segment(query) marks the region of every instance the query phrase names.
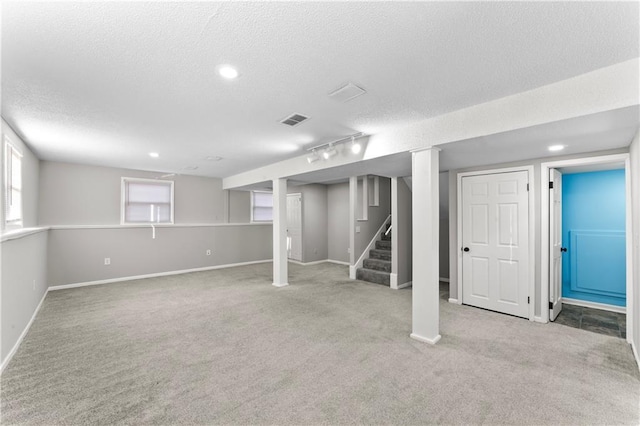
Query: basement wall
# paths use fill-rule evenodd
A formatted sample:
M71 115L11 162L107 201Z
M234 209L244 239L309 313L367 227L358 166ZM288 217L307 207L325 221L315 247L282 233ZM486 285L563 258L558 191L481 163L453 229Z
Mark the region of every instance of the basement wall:
M31 228L32 231L3 229L0 245L0 355L2 370L6 365L8 358L15 349L47 290L47 244L48 234L46 230L37 230L38 194L39 160L6 122L2 119L2 170L4 170L5 136L9 138L14 147L22 152L23 210L23 228ZM4 228L5 197L0 197L1 224ZM4 187L4 173L0 173L0 187Z
M368 206L368 216L367 220L356 219L355 250L355 259L357 260L363 254L364 250L369 244L384 221L391 213L391 182L390 178L383 177L379 177L379 206ZM358 191L357 218L362 210L362 193L363 188L361 180L358 181Z
M327 189L326 185L320 184L309 184L300 186L288 187L288 194L301 193L302 197L302 262L305 263L324 260L328 259L328 202Z
M350 259L348 250L349 246L349 182L336 184L327 185L327 221L328 259L335 261L349 263Z
M174 181L174 201L175 225L156 225L155 239L150 225L120 225L121 177L134 177L152 179L159 177L159 173L43 161L40 173L40 208L41 224L51 227L48 243L49 256L48 271L49 286L54 286L119 279L144 275L213 267L248 262L270 260L272 256L272 224L224 224L227 199L219 179L189 176L178 176L162 179ZM230 210L242 211L242 203L230 202L244 194L229 194ZM110 265L105 265L105 258L110 258ZM250 205L243 205L249 212Z

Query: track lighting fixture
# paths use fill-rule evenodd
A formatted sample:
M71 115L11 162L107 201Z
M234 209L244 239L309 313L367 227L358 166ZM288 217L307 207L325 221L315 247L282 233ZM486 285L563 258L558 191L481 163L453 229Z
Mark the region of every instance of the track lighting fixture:
M309 164L317 161L321 158L325 160L328 160L337 155L338 151L336 145L351 140L351 152L354 154L359 154L362 149L361 143L357 141L357 139L363 137L364 133L357 133L357 134L313 147L308 149L311 153L306 157ZM324 150L320 149L324 148Z

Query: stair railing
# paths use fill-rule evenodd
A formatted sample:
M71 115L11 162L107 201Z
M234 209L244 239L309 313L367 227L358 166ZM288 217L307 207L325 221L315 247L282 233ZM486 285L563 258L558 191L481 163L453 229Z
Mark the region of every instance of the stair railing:
M384 232L384 227L389 223L391 219L391 215L389 215L382 224L368 245L364 250L359 259L357 260L355 265L350 265L350 278L355 279L357 269L363 267L363 263L369 252L375 245L376 241L381 239L382 232ZM385 233L386 236L391 229L391 226Z

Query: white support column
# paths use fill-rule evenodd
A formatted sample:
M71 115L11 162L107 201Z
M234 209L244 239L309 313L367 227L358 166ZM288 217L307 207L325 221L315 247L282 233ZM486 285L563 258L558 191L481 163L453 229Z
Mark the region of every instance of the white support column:
M287 213L286 209L287 199L287 180L282 178L273 180L273 285L277 287L288 286L288 269L287 246Z
M366 175L362 177L362 209L360 219L365 221L368 220L369 198L368 180L368 176Z
M358 176L352 176L349 180L349 201L350 205L349 212L349 255L350 262L349 275L351 279L356 279L356 270L355 265L356 261L355 252L355 231L358 199L357 195L358 181Z
M412 183L413 261L412 294L412 329L411 338L427 343L434 344L440 340L439 327L439 148L431 148L412 152Z

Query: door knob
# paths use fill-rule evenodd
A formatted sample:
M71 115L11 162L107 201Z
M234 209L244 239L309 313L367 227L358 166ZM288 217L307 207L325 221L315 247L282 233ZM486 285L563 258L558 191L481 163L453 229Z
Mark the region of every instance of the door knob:
M464 247L463 250L465 252L469 252L470 250L470 248L468 247Z
M562 252L567 252L567 248L565 247L561 247L560 250Z

